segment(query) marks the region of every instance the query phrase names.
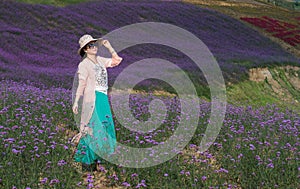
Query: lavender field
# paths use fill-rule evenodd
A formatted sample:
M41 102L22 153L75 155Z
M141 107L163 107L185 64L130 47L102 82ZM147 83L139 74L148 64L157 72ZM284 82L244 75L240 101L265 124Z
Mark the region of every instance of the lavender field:
M80 58L75 54L78 47L78 38L85 33L89 33L96 37L103 35L110 31L129 24L152 21L169 23L190 31L205 43L216 58L222 69L226 81L239 81L244 78L248 67L263 67L267 65L287 64L294 64L299 65L299 59L284 51L277 45L267 38L262 36L257 32L247 27L241 22L211 10L203 9L192 5L175 2L146 3L124 2L94 2L68 6L63 8L41 5L33 5L0 1L1 16L0 20L1 28L1 48L0 53L1 77L17 80L27 80L65 87L71 86L74 73ZM119 53L124 57L124 66L113 71L110 77L112 81L123 67L141 58L154 57L167 59L188 70L194 70L193 63L182 54L170 48L152 45L132 47Z
M103 1L84 3L62 7L16 3L12 1L0 1L0 85L1 91L0 118L0 188L32 188L190 188L298 188L300 185L299 144L300 113L288 109L283 109L273 105L258 107L228 105L226 114L221 131L213 145L206 152L199 152L199 145L209 120L210 112L210 102L201 100L201 114L198 128L188 146L172 159L160 165L142 169L128 168L104 162L99 172L79 174L72 164L70 157L72 146L70 142L71 133L76 131L74 118L71 110L72 102L72 87L74 75L81 58L76 53L78 46L78 38L87 32L98 38L113 30L131 24L152 21L169 23L190 31L205 43L216 58L223 73L226 83L237 83L247 79L248 68L284 65L293 65L300 66L300 59L284 51L281 47L239 21L214 11L179 2L107 2ZM130 103L136 117L141 120L146 120L151 113L148 108L149 102L155 98L163 99L168 108L168 116L164 122L157 130L146 134L129 131L116 121L117 140L121 143L137 147L147 147L162 142L172 134L177 125L177 117L180 111L176 97L148 95L142 94L131 94ZM110 86L121 71L134 62L145 58L154 57L169 60L187 72L195 85L200 96L210 96L204 76L188 57L172 48L150 44L130 48L118 53L125 59L121 65L109 70Z

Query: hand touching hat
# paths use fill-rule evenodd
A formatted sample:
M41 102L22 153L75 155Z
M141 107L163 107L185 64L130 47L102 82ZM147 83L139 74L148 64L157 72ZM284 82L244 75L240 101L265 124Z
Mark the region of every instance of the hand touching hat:
M108 49L111 54L115 53L115 51L108 40L103 40L102 42L103 46L104 46Z

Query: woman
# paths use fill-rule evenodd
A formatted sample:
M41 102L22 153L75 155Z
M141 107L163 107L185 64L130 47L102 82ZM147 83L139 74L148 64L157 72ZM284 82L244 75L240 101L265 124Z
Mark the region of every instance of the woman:
M78 52L83 59L78 66L78 85L74 102L72 109L75 114L79 114L79 100L82 96L82 106L80 116L80 137L81 137L74 156L74 161L82 163L82 168L92 170L96 168L96 162L100 160L102 155L109 155L114 152L116 144L116 137L114 125L107 95L108 85L107 71L106 68L113 67L119 65L122 60L115 51L107 40L100 39L95 39L90 35L85 34L79 40L80 47ZM102 45L107 48L112 55L112 58L105 58L97 55L98 45Z

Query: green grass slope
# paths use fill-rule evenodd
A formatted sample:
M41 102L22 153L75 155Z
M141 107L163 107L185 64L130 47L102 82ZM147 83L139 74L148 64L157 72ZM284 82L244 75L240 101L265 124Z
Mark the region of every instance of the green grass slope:
M295 74L294 77L290 76L289 72L282 68L271 66L270 71L272 72L273 80L281 81L275 87L273 83L268 82L268 79L259 82L247 80L248 81L243 81L237 84L227 86L227 93L229 102L235 104L252 105L259 106L273 103L278 104L282 107L294 108L299 111L300 88L299 83L292 82L300 79L300 75L294 70ZM282 22L286 22L295 25L300 25L300 23L296 18L300 18L300 12L287 9L273 5L268 4L261 1L249 0L234 1L230 0L226 1L222 0L184 0L184 2L191 3L203 7L212 9L232 17L239 20L242 17L249 17L260 18L266 16L270 17ZM294 54L295 56L300 57L300 42L297 46L292 46L281 40L273 36L269 33L262 29L249 24L248 26L258 31L262 35L266 36L278 44L284 49Z

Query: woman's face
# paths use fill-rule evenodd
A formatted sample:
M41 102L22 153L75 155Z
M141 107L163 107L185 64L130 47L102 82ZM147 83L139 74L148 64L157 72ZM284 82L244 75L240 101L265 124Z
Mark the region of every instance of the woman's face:
M86 53L92 55L96 55L98 49L97 44L96 42L91 42L87 44L86 47Z

